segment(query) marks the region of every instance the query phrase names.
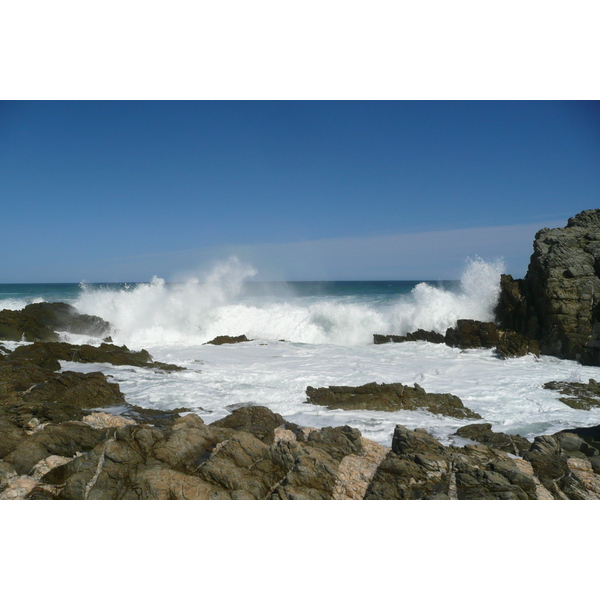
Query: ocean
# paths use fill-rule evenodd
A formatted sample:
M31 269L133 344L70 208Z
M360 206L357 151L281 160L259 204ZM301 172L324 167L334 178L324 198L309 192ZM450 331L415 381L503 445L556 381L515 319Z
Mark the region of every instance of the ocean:
M242 405L264 405L298 425L318 427L348 425L358 428L364 436L389 446L396 423L411 428L422 427L445 444L462 444L466 441L453 435L458 428L473 422L430 414L426 410L393 412L331 410L306 403L306 386L361 385L369 382L419 384L427 391L459 395L465 406L480 414L496 431L522 435L530 439L566 428L599 424L600 409L585 411L570 408L558 399L558 393L541 387L551 380L584 381L600 378L600 369L548 356L501 360L489 349L462 350L425 342L373 345L373 334L405 334L418 328L443 332L460 318L492 320L503 263L469 260L459 281L380 281L256 282L254 268L233 258L181 283L169 283L157 277L148 283L0 284L0 308L19 309L34 301L66 301L83 313L101 316L113 325L112 342L134 350L147 349L155 360L185 366L185 371L167 373L134 367L62 362L62 369L82 372L101 371L118 383L130 404L159 409L184 408L200 415L207 424L216 421ZM217 346L205 343L217 336L243 334L252 340L246 343ZM101 340L62 332L62 338L67 342L99 344ZM10 349L18 343L2 342Z

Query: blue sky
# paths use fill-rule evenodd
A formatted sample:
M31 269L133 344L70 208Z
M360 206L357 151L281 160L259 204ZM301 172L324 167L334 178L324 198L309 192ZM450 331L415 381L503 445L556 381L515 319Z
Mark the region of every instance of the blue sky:
M0 197L2 228L0 282L148 281L154 274L172 280L207 268L215 260L234 255L256 267L259 279L457 279L468 256L505 259L508 273L523 276L531 253L533 236L541 226L561 226L580 210L600 207L600 102L352 101L39 102L0 102Z

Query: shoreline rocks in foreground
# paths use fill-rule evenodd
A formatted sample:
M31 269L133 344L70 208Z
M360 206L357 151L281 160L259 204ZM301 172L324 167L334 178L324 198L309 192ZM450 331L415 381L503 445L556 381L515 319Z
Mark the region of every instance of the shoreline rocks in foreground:
M152 424L138 424L134 420L95 411L81 419L35 426L27 431L12 422L1 412L0 430L6 440L6 428L12 426L13 448L0 447L0 499L389 499L600 499L600 433L598 427L560 432L551 436L538 436L532 444L520 437L494 433L489 426L468 426L457 431L457 435L471 435L483 440L463 447L445 446L421 429L411 431L400 425L395 428L391 450L362 437L359 430L346 426L313 429L292 424L263 406L241 407L225 418L207 426L195 413Z

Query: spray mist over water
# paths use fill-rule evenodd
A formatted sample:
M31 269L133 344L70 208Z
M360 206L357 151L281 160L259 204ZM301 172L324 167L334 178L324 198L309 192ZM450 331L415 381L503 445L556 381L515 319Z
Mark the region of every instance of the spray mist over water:
M219 335L247 335L250 339L271 340L284 339L291 342L352 346L371 344L374 333L403 334L419 328L443 332L460 318L468 318L491 321L498 295L500 274L505 270L502 261L486 262L478 258L468 261L458 290L453 291L421 282L408 295L380 298L356 296L352 299L323 296L292 297L289 289L278 284L277 289L286 293L252 296L245 292L243 285L246 279L256 274L254 269L234 257L217 265L204 276L193 277L180 284L169 284L156 277L148 284L139 284L127 290L94 290L85 287L75 306L81 312L100 316L114 325L114 343L123 343L133 348L161 345L191 345L202 344Z

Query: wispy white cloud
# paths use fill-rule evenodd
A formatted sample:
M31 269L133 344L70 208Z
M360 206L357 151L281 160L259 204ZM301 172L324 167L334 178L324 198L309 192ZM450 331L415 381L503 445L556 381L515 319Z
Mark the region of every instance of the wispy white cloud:
M192 273L204 270L214 261L233 255L250 264L259 272L257 278L265 280L363 279L456 279L460 277L467 257L479 256L487 260L504 259L507 271L517 277L524 275L528 264L535 233L543 227L564 227L563 221L410 233L387 234L379 236L335 238L275 244L229 245L199 248L186 251L152 255L136 256L120 261L118 271L127 279L146 279L155 274L172 279L180 279Z

